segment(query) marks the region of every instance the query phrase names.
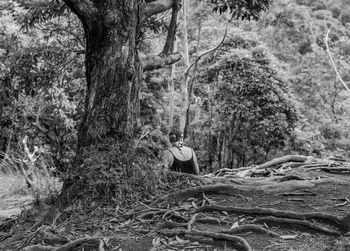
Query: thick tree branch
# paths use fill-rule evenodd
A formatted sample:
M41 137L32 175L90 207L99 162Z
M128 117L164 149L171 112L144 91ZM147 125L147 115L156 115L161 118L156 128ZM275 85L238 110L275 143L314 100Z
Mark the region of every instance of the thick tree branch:
M155 0L157 1L153 1L147 4L145 8L145 15L147 16L151 16L165 11L173 7L173 0Z
M195 61L192 62L187 68L184 73L185 78L187 79L188 75L189 72L192 67L200 61L203 57L212 52L213 52L219 48L223 43L225 39L227 34L228 24L226 24L225 31L223 37L219 43L213 48L209 49L210 50L205 51L198 56Z
M167 38L163 49L162 54L167 55L174 52L174 45L176 33L178 16L178 13L180 9L179 4L179 0L174 0L173 2L172 11L172 15L168 30L167 34Z
M148 71L162 68L167 65L171 65L177 62L181 59L181 57L180 53L173 53L175 54L171 54L165 57L160 55L145 55L141 54L140 56L142 64L143 69L144 71Z
M72 12L76 14L81 21L84 27L88 29L90 29L92 24L93 24L98 15L98 10L95 6L93 2L90 0L63 0L66 5L72 10Z

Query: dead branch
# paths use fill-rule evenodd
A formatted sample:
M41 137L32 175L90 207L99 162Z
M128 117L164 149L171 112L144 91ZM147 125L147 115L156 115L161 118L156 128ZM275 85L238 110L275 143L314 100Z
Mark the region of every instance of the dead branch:
M212 238L218 240L226 240L232 242L233 245L240 248L240 250L250 251L252 250L246 240L242 238L237 236L219 233L202 231L198 231L178 230L162 230L157 233L167 236L172 237L179 235L190 235L206 237Z
M287 224L289 225L302 226L321 233L329 235L341 236L341 234L339 231L328 229L324 227L308 222L304 220L291 219L279 218L272 216L267 216L269 217L264 217L258 218L253 221L253 223L273 223L280 224L280 226Z
M238 207L220 206L214 205L216 206L206 206L199 208L194 212L199 213L199 212L222 211L247 214L252 215L268 215L292 219L309 220L317 220L328 223L340 228L341 226L342 219L338 217L333 215L316 212L306 213L301 213L290 211L286 211L269 208L248 208Z
M276 237L280 237L281 236L277 233L262 227L263 226L252 224L246 224L234 228L232 229L219 231L221 232L219 233L234 234L245 232L250 232L250 231L264 234L269 235Z

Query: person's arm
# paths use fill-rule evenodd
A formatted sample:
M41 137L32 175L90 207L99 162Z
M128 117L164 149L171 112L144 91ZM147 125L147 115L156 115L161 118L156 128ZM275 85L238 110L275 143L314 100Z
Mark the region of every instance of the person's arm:
M162 162L162 166L163 172L169 171L174 161L173 155L171 154L169 150L167 150L163 152Z
M197 159L194 151L192 149L193 155L193 161L195 170L194 170L196 175L199 175L199 167Z

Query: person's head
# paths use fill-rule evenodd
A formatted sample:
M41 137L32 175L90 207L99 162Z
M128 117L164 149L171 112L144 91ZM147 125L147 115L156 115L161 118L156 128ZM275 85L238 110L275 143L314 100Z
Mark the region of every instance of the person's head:
M172 129L169 133L169 139L171 144L178 147L182 147L183 145L183 136L181 132L182 131L180 131L176 129Z

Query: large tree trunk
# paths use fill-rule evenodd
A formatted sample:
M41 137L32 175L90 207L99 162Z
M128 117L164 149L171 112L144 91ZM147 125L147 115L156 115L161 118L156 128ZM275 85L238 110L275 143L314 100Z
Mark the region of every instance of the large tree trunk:
M84 189L91 178L91 172L82 173L86 168L82 165L84 148L102 143L116 142L128 146L132 141L135 131L139 126L139 92L141 84L143 71L157 69L181 60L180 54L169 55L175 34L176 20L178 5L178 1L168 0L145 1L125 0L102 0L98 1L86 0L64 0L68 7L78 16L84 28L86 43L85 63L86 68L87 90L85 104L85 112L79 129L78 142L78 152L75 167L64 182L60 201L65 204L75 197L79 189ZM146 17L162 12L173 7L173 15L165 48L161 55L138 55L137 46L137 38L141 37L142 24ZM99 179L103 182L105 173L101 172ZM110 183L106 182L102 192Z
M82 21L84 25L86 40L86 67L87 91L85 105L85 114L79 131L78 144L78 148L96 143L101 139L109 137L132 135L134 129L138 122L139 108L139 90L142 74L141 63L138 56L136 48L136 37L139 20L136 3L133 1L120 1L113 3L115 1L105 1L110 3L104 8L95 9L93 16L87 17L90 23L86 24L86 17Z

